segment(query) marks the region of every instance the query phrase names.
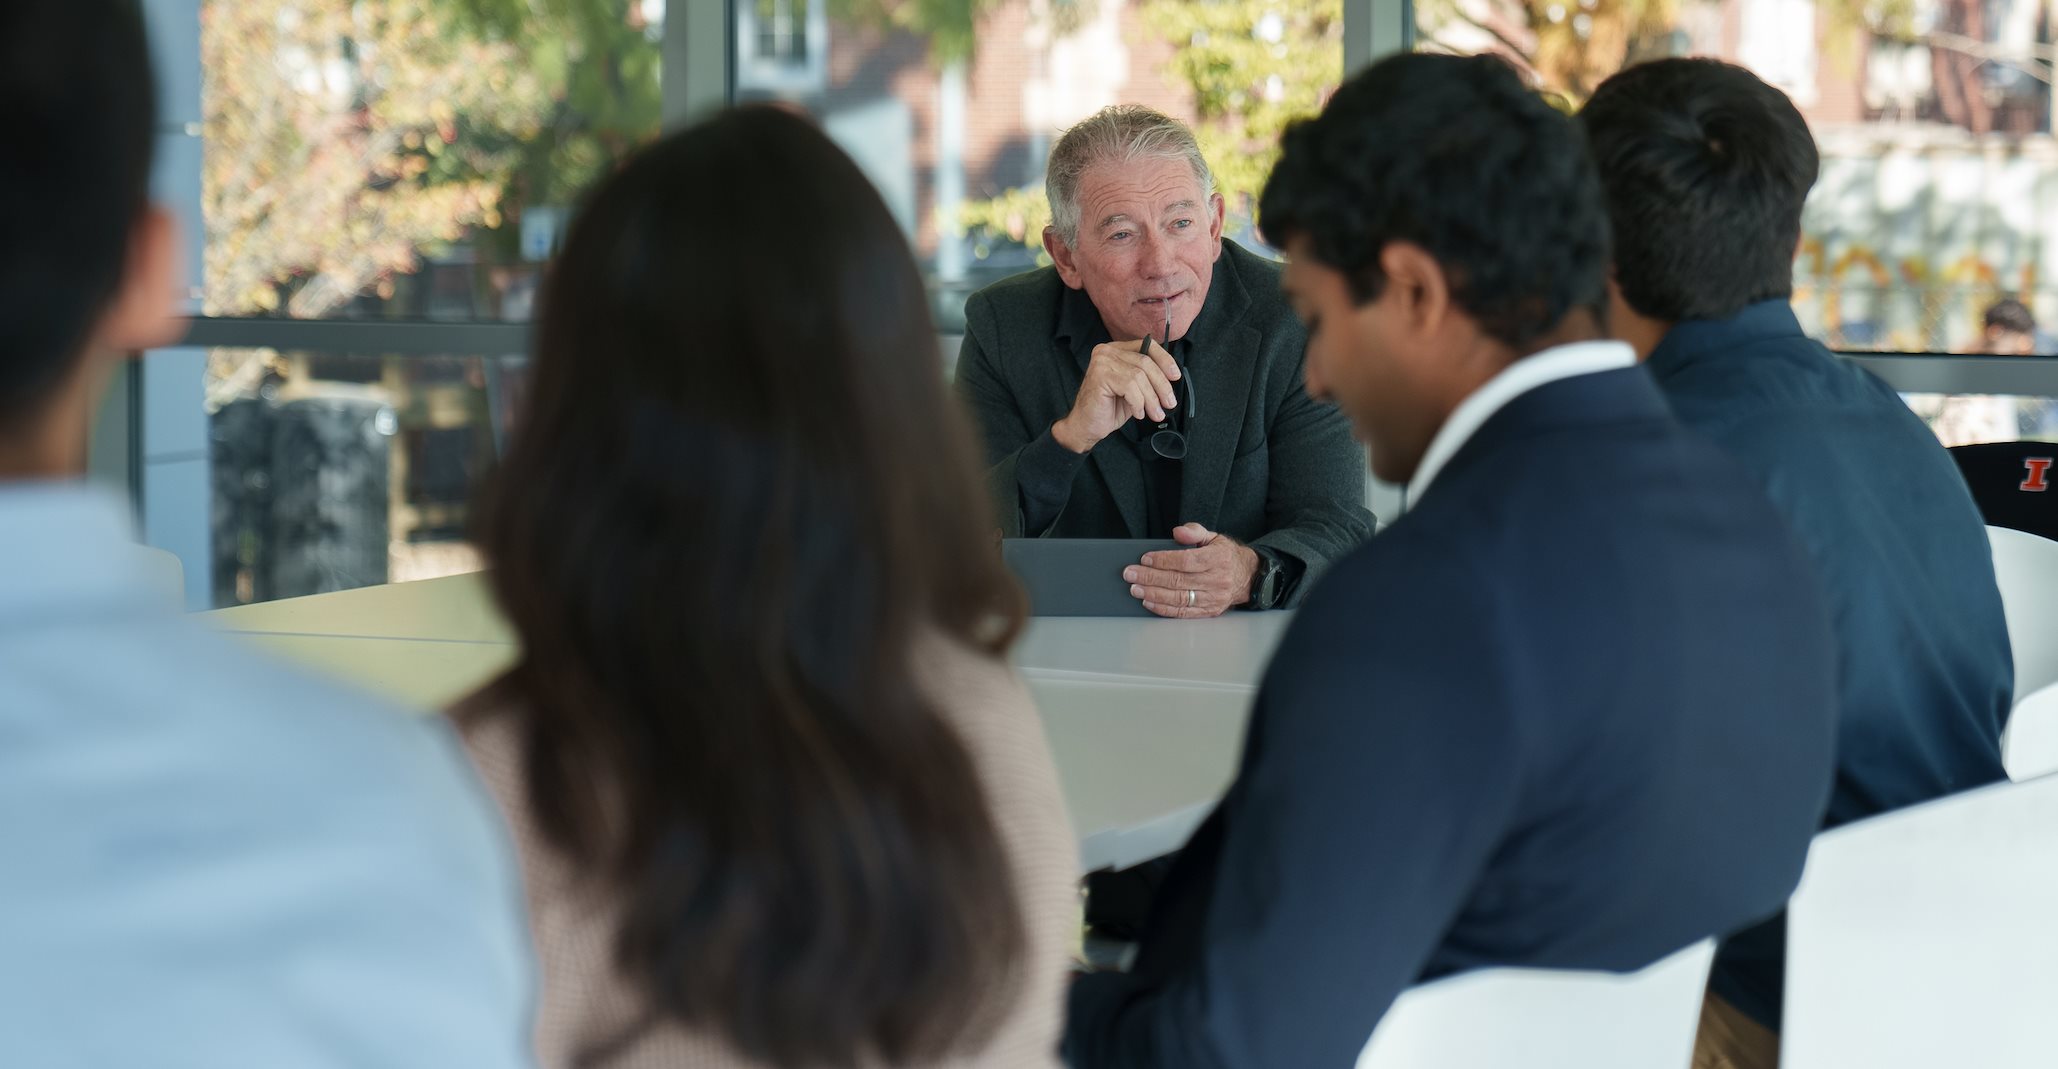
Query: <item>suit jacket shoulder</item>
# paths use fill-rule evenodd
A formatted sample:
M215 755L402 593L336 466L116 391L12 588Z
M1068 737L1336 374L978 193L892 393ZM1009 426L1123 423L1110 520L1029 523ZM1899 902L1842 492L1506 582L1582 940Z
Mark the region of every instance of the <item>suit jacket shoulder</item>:
M967 333L976 333L976 326L1000 327L1003 337L1025 330L1043 329L1046 333L1054 328L1061 295L1065 287L1054 267L1043 267L1004 278L977 291L966 302Z
M1242 318L1269 333L1275 326L1285 328L1297 334L1304 334L1304 330L1285 297L1281 284L1284 265L1252 252L1233 242L1225 241L1223 254L1249 301Z

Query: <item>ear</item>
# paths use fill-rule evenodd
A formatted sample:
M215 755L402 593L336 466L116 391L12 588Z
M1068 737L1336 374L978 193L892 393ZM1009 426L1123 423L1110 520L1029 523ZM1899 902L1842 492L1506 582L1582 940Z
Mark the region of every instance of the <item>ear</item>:
M1216 256L1220 255L1226 215L1226 203L1224 197L1218 192L1210 196L1211 219L1210 224L1210 234Z
M1611 335L1620 340L1627 340L1623 335L1623 329L1635 314L1628 304L1619 283L1615 269L1611 266L1608 272L1606 281L1608 313L1608 321L1605 325Z
M1074 252L1061 238L1054 227L1046 226L1043 231L1042 239L1045 250L1050 257L1064 283L1072 289L1083 289L1083 278L1079 270Z
M1386 292L1381 299L1397 300L1400 313L1409 330L1426 335L1439 331L1454 312L1449 282L1441 264L1423 248L1411 242L1395 241L1387 244L1380 253L1380 268L1386 279Z
M128 354L175 344L184 335L184 321L178 314L178 297L184 282L179 262L179 234L170 214L155 205L144 214L131 237L124 278L95 335L99 350Z

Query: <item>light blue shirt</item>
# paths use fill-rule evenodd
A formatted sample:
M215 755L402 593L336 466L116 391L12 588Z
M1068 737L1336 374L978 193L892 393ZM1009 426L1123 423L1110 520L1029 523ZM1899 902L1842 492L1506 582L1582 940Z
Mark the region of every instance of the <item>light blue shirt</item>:
M119 502L72 484L0 485L0 1065L55 1069L151 1066L155 1069L491 1069L530 1065L528 1024L533 978L517 873L504 831L446 723L393 709L279 665L177 613L129 539L130 519Z

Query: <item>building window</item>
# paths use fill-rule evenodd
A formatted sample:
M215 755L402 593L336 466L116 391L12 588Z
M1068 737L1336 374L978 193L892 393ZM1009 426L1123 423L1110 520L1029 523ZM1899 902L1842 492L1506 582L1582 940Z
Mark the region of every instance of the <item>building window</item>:
M788 97L816 94L826 87L828 22L823 0L735 0L737 43L736 83L739 90Z

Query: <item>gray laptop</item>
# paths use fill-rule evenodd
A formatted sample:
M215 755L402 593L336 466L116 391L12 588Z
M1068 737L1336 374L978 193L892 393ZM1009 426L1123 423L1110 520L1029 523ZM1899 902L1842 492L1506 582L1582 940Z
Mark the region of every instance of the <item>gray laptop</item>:
M1033 616L1155 616L1128 592L1130 584L1121 577L1124 569L1139 562L1145 553L1186 548L1171 540L1022 538L1003 540L1003 555L1007 566L1027 591Z

